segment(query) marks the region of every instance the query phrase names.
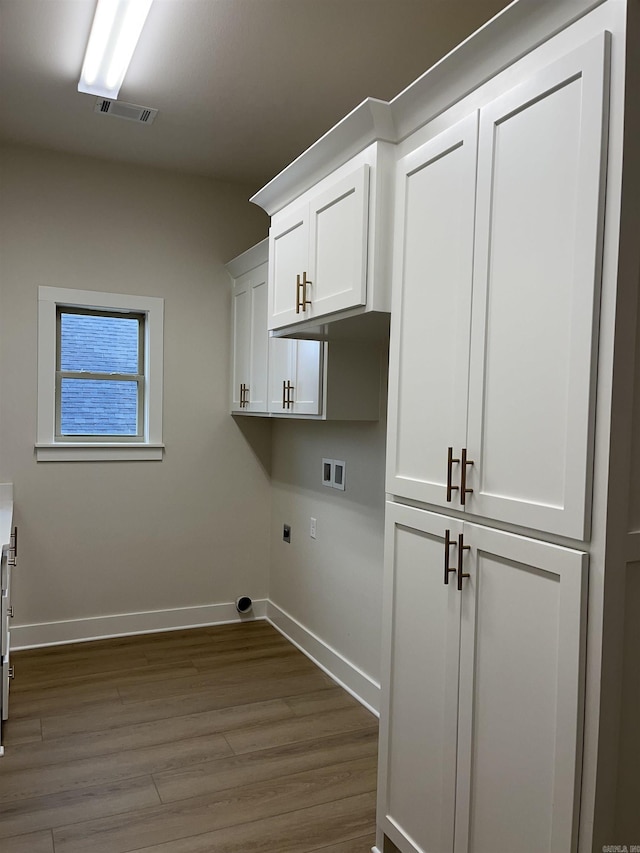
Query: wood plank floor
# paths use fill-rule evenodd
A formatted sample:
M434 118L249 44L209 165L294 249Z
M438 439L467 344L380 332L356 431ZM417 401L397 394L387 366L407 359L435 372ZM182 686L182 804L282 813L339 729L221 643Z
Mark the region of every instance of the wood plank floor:
M264 621L245 623L18 652L11 656L17 673L11 687L10 718L4 728L5 756L0 759L0 850L4 853L307 853L368 853L375 840L375 807L377 720Z

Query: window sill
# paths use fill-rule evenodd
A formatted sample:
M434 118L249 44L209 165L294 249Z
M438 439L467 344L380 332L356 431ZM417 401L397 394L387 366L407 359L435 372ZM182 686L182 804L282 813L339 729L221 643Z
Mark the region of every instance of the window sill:
M163 459L164 444L151 444L147 443L131 444L115 442L67 442L63 443L40 443L35 445L36 457L37 462L110 461L158 461Z

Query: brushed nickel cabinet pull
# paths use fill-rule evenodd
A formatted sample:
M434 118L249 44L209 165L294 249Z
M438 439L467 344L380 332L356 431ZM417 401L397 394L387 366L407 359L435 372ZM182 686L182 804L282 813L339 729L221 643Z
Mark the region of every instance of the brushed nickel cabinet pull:
M299 314L301 309L300 294L300 290L302 282L299 273L296 277L296 314Z
M451 538L450 530L445 530L444 565L444 584L449 584L449 573L456 573L456 569L449 566L450 547L456 543Z
M13 618L14 616L14 610L13 605L10 605L7 611L7 614L8 616Z
M457 569L457 587L459 591L462 591L462 582L463 578L469 578L471 574L463 572L463 552L466 550L470 550L470 546L464 544L464 536L461 532L458 537L458 546Z
M473 489L466 486L467 479L467 466L474 464L474 461L467 458L467 449L463 448L461 452L461 474L460 497L460 502L463 507L466 503L466 495L473 493Z
M311 300L307 299L307 285L312 285L311 281L307 279L307 274L304 270L301 281L299 275L297 275L296 288L296 313L306 312L306 306L312 304Z
M452 498L452 492L457 491L460 487L452 485L452 467L454 463L459 463L460 459L453 457L453 447L448 447L447 472L446 499L447 502L451 502Z
M293 406L293 401L291 393L294 389L294 386L287 379L286 390L286 408L290 410Z
M286 396L286 385L285 380L283 380L282 403L282 407L283 409L287 408L286 401L287 403Z

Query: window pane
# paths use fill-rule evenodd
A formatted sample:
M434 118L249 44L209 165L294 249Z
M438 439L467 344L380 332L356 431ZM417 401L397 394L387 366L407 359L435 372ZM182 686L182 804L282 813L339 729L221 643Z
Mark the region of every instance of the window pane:
M61 382L61 435L120 435L133 436L137 435L137 417L138 383L131 381L92 380L63 378Z
M76 314L62 311L60 316L61 328L60 370L137 374L141 372L138 363L139 320L135 318Z

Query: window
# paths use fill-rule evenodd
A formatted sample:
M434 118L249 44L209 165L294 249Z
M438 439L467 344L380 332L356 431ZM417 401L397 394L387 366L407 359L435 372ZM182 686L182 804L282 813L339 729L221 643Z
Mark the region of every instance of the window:
M38 432L36 451L38 461L162 459L162 353L163 299L42 287L39 291L38 344Z

